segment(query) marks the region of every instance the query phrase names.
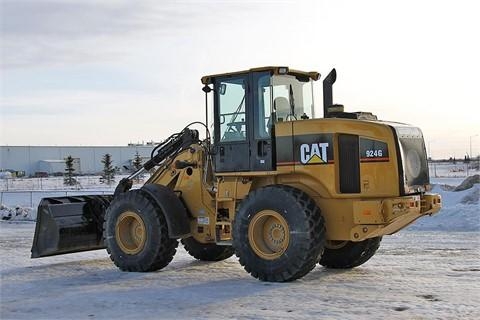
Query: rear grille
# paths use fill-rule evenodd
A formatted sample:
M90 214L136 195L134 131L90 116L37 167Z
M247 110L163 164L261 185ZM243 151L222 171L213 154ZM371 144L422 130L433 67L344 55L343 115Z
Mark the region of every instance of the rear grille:
M340 193L360 193L360 177L359 144L359 137L355 135L342 134L338 136L339 163L340 187Z
M405 179L405 184L411 192L415 192L414 189L417 189L429 183L428 167L427 162L423 139L415 138L400 138L400 144L402 152L402 156ZM407 194L409 190L405 190Z
M429 183L429 175L425 145L422 132L419 128L403 125L395 125L393 128L398 140L399 152L397 153L399 160L400 177L401 181L400 186L403 194L408 194L424 192L426 191L426 187Z

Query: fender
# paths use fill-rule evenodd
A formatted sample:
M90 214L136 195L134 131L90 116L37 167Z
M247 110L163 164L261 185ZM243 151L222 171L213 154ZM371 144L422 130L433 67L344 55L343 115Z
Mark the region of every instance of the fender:
M156 184L146 184L140 189L144 192L149 195L152 199L161 209L164 214L167 223L169 238L184 238L190 236L190 220L186 210L181 201L171 189L165 186Z

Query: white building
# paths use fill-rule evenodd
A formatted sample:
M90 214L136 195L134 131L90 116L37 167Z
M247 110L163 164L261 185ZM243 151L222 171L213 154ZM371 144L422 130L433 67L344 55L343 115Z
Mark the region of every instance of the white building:
M75 173L80 174L96 174L101 172L104 166L101 161L105 154L110 154L114 167L118 167L121 171L126 172L132 168L132 162L137 152L145 163L149 158L154 145L130 145L128 146L0 146L0 171L8 171L25 172L25 176L62 174L65 170L65 159L70 155L74 160Z

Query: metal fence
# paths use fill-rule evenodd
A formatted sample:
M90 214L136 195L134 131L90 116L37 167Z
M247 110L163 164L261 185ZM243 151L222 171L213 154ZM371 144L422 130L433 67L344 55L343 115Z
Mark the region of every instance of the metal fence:
M9 207L27 207L36 208L42 198L49 197L75 196L82 195L98 195L113 194L118 182L127 175L117 175L110 185L106 184L100 182L100 176L75 176L76 185L72 186L65 186L63 177L27 178L18 178L0 179L0 204ZM149 175L144 173L139 179L135 179L133 188L138 188L148 179Z
M458 161L457 163L449 162L435 162L429 161L428 164L430 177L441 178L462 178L470 176L468 175L478 174L479 170L475 163L465 163Z
M37 190L71 190L94 189L109 189L117 184L123 176L117 176L115 179L110 185L101 183L100 176L78 176L74 177L76 184L73 186L65 186L63 177L28 178L18 178L0 179L0 191Z
M42 198L49 197L75 196L84 195L96 195L113 194L113 189L106 190L67 190L37 191L33 190L29 191L0 191L0 203L7 207L27 207L36 208Z

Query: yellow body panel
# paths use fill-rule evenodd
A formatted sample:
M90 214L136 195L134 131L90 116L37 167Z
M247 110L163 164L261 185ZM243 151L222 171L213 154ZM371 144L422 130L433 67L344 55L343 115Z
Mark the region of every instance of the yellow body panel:
M391 131L387 126L378 123L346 119L313 119L311 120L299 121L293 122L293 135L297 136L311 134L330 133L334 133L334 145L338 144L338 134L351 134L382 141L387 143L389 150L395 150L395 143L393 135ZM388 162L372 163L360 163L361 189L361 197L378 197L395 196L399 194L398 165L396 155L393 151ZM294 169L295 173L301 173L313 177L322 177L315 180L319 184L329 193L327 194L318 194L325 198L333 197L350 198L353 196L348 194L343 194L339 192L339 166L335 164L322 166L307 166L297 162ZM334 148L334 159L338 159L338 148Z
M149 182L167 185L179 192L191 216L191 233L198 242L207 243L229 244L231 240L231 228L238 205L251 191L266 185L278 184L289 185L306 192L317 203L325 219L327 240L340 240L361 241L365 239L393 233L403 228L422 216L434 214L440 210L441 204L440 196L430 194L406 196L401 197L397 154L394 136L390 127L380 122L375 122L344 119L314 119L276 123L275 130L277 139L292 140L300 136L311 135L332 134L333 160L326 162L317 159L306 164L295 161L279 162L275 171L218 173L212 181L205 181L204 170L207 164L203 148L197 145L181 153L167 167L153 175ZM341 193L339 184L338 145L338 134L349 134L386 143L390 155L380 162L360 162L360 193ZM174 162L178 160L193 164L189 168L175 169ZM299 150L290 150L293 154Z

